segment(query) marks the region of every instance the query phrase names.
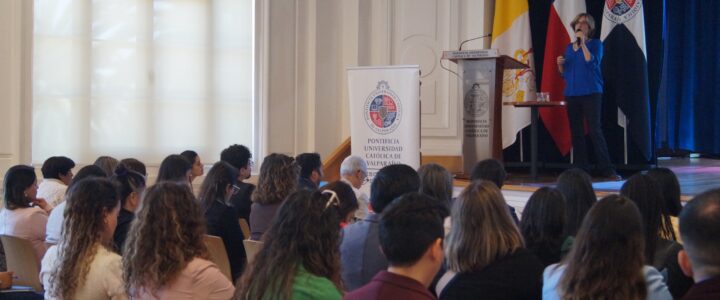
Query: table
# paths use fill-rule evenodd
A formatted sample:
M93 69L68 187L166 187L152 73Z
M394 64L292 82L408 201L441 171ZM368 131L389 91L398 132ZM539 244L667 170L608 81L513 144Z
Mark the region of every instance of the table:
M503 105L513 106L518 108L529 107L531 110L531 178L536 181L538 169L537 164L538 164L537 157L538 148L537 141L537 125L539 117L539 108L557 108L566 106L566 102L562 101L551 101L547 102L533 101L527 101L523 102L503 102Z

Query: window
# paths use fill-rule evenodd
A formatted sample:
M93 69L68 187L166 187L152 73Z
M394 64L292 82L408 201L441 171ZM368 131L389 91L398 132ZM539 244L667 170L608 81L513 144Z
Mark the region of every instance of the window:
M33 163L41 163L51 155L66 155L81 163L92 163L99 155L109 155L117 158L136 157L151 165L158 164L167 155L189 149L195 150L208 161L218 159L220 151L231 144L239 143L256 150L254 139L256 114L253 92L253 0L34 0L32 157Z

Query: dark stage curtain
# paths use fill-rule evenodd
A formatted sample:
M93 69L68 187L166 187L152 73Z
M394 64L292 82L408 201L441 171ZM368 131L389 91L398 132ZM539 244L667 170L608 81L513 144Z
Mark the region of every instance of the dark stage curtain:
M720 28L720 1L692 0L667 0L666 46L663 78L663 86L661 90L657 110L658 119L657 146L672 151L683 150L716 155L720 155L720 81Z
M651 127L654 131L656 122L655 113L657 106L658 93L663 62L663 28L665 0L643 0L643 7L645 20L649 89L650 95ZM541 75L544 69L543 60L548 21L548 16L552 0L529 0L529 12L535 62L537 87L541 87ZM624 163L623 140L623 129L617 125L617 106L609 107L605 102L603 117L603 129L607 140L612 162L618 165ZM540 121L539 126L539 160L548 163L569 163L569 155L564 157L559 152L547 130ZM594 38L599 38L602 24L604 0L586 0L587 11L596 19L596 33ZM629 143L629 165L642 165L654 161L647 161L633 143ZM520 162L520 143L517 142L504 150L504 161L509 162ZM530 128L523 129L523 138L524 160L529 162L530 150ZM683 0L671 0L681 4ZM590 153L590 160L594 159L594 154Z

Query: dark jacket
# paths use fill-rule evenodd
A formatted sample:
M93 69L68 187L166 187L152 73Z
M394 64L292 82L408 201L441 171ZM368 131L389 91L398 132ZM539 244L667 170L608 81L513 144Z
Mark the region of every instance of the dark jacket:
M693 285L694 281L691 277L686 276L681 270L677 259L679 251L683 249L682 245L676 242L660 238L657 241L653 264L656 269L661 272L666 279L666 283L670 292L675 299L681 298L690 288Z
M231 197L229 201L232 207L236 212L236 213L239 218L244 218L249 224L249 218L251 210L252 201L251 200L251 196L255 188L255 185L247 183L239 182L235 185L239 188Z
M211 206L206 210L205 215L207 226L207 234L220 237L223 241L229 259L233 282L242 274L246 259L246 255L243 243L244 237L238 222L238 218L234 210L219 200L212 202Z
M685 295L682 299L685 300L715 300L720 299L720 275L712 278L704 280L693 285L690 289Z
M457 274L446 286L439 296L440 300L462 299L542 299L542 277L544 268L539 259L526 249L520 249L506 256L479 270L470 272Z
M127 210L121 207L118 217L117 225L113 236L114 248L116 252L122 255L122 249L128 233L130 228L130 226L135 217L134 213Z

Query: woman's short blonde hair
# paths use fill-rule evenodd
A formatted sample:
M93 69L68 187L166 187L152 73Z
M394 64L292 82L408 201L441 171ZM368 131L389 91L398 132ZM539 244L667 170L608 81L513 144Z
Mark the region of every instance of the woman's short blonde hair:
M506 203L500 191L495 184L489 181L477 180L464 189L454 203L452 210L452 225L445 244L446 258L449 269L459 273L477 270L489 265L499 258L509 254L525 246L522 237L516 225L511 217Z
M595 21L593 17L588 13L580 13L571 21L570 25L573 31L575 30L575 27L579 21L581 17L585 17L586 18L586 22L588 26L589 30L588 37L593 36L596 27L595 26Z

